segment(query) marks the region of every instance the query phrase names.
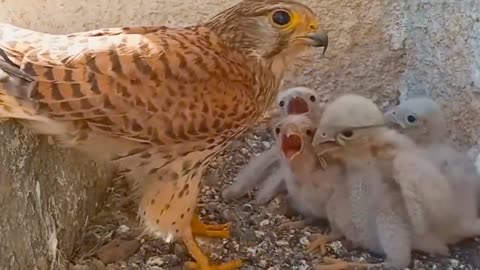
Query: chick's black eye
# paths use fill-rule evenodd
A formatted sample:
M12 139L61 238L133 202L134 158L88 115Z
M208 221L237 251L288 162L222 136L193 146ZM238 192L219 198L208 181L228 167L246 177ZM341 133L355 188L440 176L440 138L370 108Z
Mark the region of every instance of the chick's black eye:
M312 136L313 135L313 131L309 129L306 130L306 135L308 136Z
M283 100L279 102L279 106L282 107L286 104L285 103Z
M289 21L291 20L290 15L287 11L283 10L277 10L279 11L275 11L272 16L272 21L276 24L282 26L286 25L291 22Z
M310 98L311 101L313 102L317 101L316 100L315 96L311 95Z
M351 138L353 135L353 131L349 130L345 131L344 131L341 133L343 137L344 136L346 138Z
M275 133L278 134L280 133L280 128L276 127L278 128L275 128Z
M417 119L416 118L414 115L408 115L407 117L407 121L410 123L412 123L416 122Z

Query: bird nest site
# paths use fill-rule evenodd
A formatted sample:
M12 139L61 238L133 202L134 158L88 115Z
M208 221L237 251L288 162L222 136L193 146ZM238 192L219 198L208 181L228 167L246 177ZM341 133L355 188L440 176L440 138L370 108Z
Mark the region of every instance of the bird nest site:
M317 249L310 248L317 234L332 231L327 221L321 218L308 222L304 222L309 213L295 207L292 196L305 196L305 194L279 189L260 195L260 190L265 189L265 185L247 186L232 191L236 181L246 181L244 171L257 162L259 157L279 146L279 139L274 136L277 132L275 125L261 123L235 141L220 155L212 161L204 176L198 204L198 214L205 223L212 224L231 223L231 237L226 239L198 238L199 244L216 263L241 258L243 262L241 269L266 269L270 270L289 269L364 269L337 265L333 268L320 268L321 263L333 258L349 262L372 263L369 269L389 269L377 264L385 261L385 254L380 254L355 245L347 239L339 239L328 243L323 254ZM134 199L129 196L131 187L126 179L120 177L114 180L114 185L109 189L107 201L97 216L86 228L75 257L71 264L71 269L77 270L90 269L173 269L183 269L185 262L192 259L182 243L174 242L169 243L142 234L142 227L137 216L137 205ZM439 255L413 251L410 263L407 269L480 269L480 258L478 254L478 238L470 237L449 246L449 254ZM292 104L300 107L313 95L312 100L320 99L318 94L307 88L297 87L288 90L277 99L277 104ZM269 168L266 178L279 170ZM261 175L262 168L257 166L254 174ZM325 106L325 99L318 102ZM292 107L293 111L302 109ZM398 108L397 114L403 112Z
M391 1L366 1L365 9L395 19L367 29L360 24L372 21L371 16L351 15L363 6L356 0L349 8L316 1L276 0L239 0L202 22L183 27L136 25L94 29L57 35L0 22L0 118L14 120L36 134L48 136L54 146L73 149L92 159L86 170L69 160L74 178L67 175L54 160L43 154L52 149L42 142L29 150L1 154L6 161L31 157L31 163L20 162L28 177L26 188L17 183L22 176L12 176L11 197L0 197L14 200L5 218L0 220L1 230L8 256L0 256L0 264L19 265L21 270L37 264L39 270L67 264L70 270L108 269L173 270L299 269L304 270L377 269L480 269L480 155L473 159L474 150L478 152L478 119L480 103L475 97L480 80L454 62L459 59L478 69L478 59L470 55L477 47L468 47L468 53L461 57L459 47L478 43L469 24L480 22L480 18L461 14L447 23L430 23L450 13L442 2L440 16L423 17L430 6L406 1L402 7ZM420 54L415 46L429 26L435 37L418 48L433 50L434 62ZM100 176L112 171L106 168L116 169L116 179L102 187L84 171ZM132 6L106 5L109 10L116 10L130 23L127 12L141 18ZM472 148L468 153L456 145L451 133L460 133ZM438 94L415 82L415 77L434 85L429 88L453 88ZM379 41L385 39L389 56L370 61L384 49ZM457 77L436 69L434 65L454 67ZM465 35L444 34L442 28L464 29ZM358 18L345 24L336 11ZM401 93L397 103L381 104L396 93ZM340 50L330 58L324 56L333 45ZM461 132L452 132L452 121L463 125ZM22 170L5 166L8 175ZM57 191L56 186L69 187L68 193ZM409 16L418 16L415 28ZM78 224L86 224L79 236ZM16 226L26 219L29 226ZM404 34L403 28L418 31ZM429 68L435 76L425 77ZM464 13L476 10L465 6Z

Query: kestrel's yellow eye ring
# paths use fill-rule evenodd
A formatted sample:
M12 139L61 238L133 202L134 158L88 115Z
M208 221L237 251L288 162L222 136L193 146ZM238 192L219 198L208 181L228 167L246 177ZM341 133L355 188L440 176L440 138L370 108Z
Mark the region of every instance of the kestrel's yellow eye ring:
M291 18L290 13L285 10L277 10L275 11L274 11L271 18L274 23L280 26L284 26L288 25L291 21Z

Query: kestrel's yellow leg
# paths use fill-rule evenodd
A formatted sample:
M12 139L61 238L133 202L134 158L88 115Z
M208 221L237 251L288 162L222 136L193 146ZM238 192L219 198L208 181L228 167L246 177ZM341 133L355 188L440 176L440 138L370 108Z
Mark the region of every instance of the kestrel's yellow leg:
M229 228L229 224L223 225L206 225L201 222L197 216L192 219L192 226L191 230L187 230L183 237L183 241L187 248L190 253L195 260L195 262L188 262L184 264L184 269L191 270L232 270L237 269L242 266L243 262L239 259L235 260L225 263L215 265L211 264L209 259L207 255L203 253L203 252L196 242L194 238L194 234L199 235L213 237L230 237ZM194 231L198 231L195 233Z
M368 269L371 267L379 267L382 265L381 263L377 264L364 263L358 262L350 262L342 260L329 257L323 257L322 260L323 260L323 264L318 265L314 267L314 270L337 270L358 269Z
M208 225L203 223L198 216L194 216L192 220L191 225L192 234L198 236L202 236L220 238L230 238L230 223L222 224Z

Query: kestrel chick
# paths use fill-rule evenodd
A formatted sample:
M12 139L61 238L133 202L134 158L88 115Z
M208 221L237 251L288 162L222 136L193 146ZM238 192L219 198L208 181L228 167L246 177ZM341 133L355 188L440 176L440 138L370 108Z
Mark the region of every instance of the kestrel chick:
M240 170L235 179L234 183L227 187L222 192L222 198L227 201L238 199L254 189L257 186L259 186L255 201L258 204L263 204L273 199L275 195L285 190L285 184L283 180L289 172L289 169L280 165L281 158L281 152L277 145L276 145L250 160L248 164ZM304 87L294 87L286 90L277 96L277 108L280 113L275 117L276 121L282 121L282 119L292 114L305 114L313 120L317 118L316 115L320 115L322 107L319 96L314 90Z
M136 183L140 202L140 214L148 232L167 240L182 239L195 261L186 266L205 270L235 269L241 265L239 260L221 265L213 265L195 242L193 235L218 236L229 236L228 225L204 225L194 214L202 172L209 162L235 138L254 124L274 101L288 67L302 54L312 47L327 47L328 41L327 35L321 31L319 21L311 9L293 0L243 0L215 16L207 22L183 28L155 27L131 27L102 29L65 35L53 35L31 31L6 24L0 24L0 112L1 118L15 118L39 133L53 135L61 145L80 149L95 157L108 160Z
M409 136L418 144L430 144L434 142L438 143L446 138L447 134L447 128L446 119L439 104L430 98L428 97L415 97L404 101L385 112L384 114L387 124L398 127L397 130Z
M340 177L339 167L333 166L327 170L323 170L312 148L311 144L315 129L314 122L306 114L290 115L286 117L275 127L276 138L283 156L282 165L287 168L284 178L289 200L293 208L299 213L303 215L306 219L301 222L287 223L281 226L291 228L306 224L319 219L326 219L326 208L327 202L332 193L332 182L336 180Z
M340 182L327 206L329 220L336 229L337 236L342 234L356 244L373 251L386 254L387 259L384 265L389 267L402 268L407 267L410 262L411 242L411 231L408 218L400 194L400 190L391 179L391 164L397 149L412 149L416 145L406 137L385 128L383 114L371 100L358 95L348 94L340 97L329 104L325 109L319 124L312 144L317 150L319 156L326 155L331 156L344 162L346 178L344 183ZM345 262L335 263L340 267L344 266Z
M287 90L281 93L277 97L277 103L281 111L281 116L296 114L307 114L312 121L316 122L319 118L324 107L323 100L320 99L320 95L312 89L305 87L294 87Z
M434 224L439 235L448 243L453 243L465 237L470 237L480 233L480 227L475 227L478 219L478 213L480 181L480 177L472 160L465 154L455 149L447 136L447 130L446 119L439 105L429 97L416 97L402 102L385 113L385 117L388 123L395 125L399 131L410 136L419 146L419 153L423 158L427 159L436 167L435 172L427 172L428 166L420 166L418 162L412 163L411 153L404 153L404 160L397 160L398 166L409 166L402 171L399 167L397 173L402 174L409 172L411 166L421 167L422 173L417 175L415 182L425 183L423 191L414 185L411 189L410 195L414 194L417 198L422 198L425 205L431 204L431 212L430 223ZM443 196L438 199L427 199L434 189L438 190L440 179L448 183L446 192L442 192ZM446 214L446 209L450 209L450 215ZM439 206L442 201L445 207ZM433 179L430 185L428 179ZM451 230L453 225L456 230ZM428 231L431 228L423 228Z

